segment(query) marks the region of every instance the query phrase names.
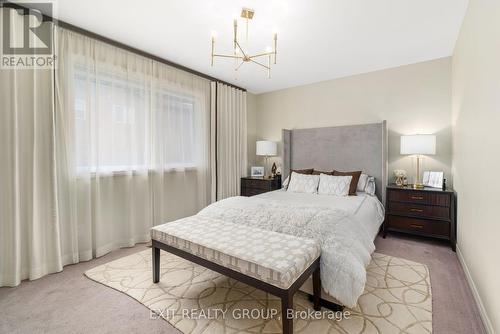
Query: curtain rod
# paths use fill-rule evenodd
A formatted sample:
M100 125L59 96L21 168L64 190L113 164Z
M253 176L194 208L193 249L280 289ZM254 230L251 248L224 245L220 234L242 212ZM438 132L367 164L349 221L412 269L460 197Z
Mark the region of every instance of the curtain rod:
M246 89L235 85L225 81L176 63L133 47L98 34L77 26L71 24L61 20L56 19L48 15L42 13L42 18L45 23L45 21L52 22L61 27L109 44L122 49L159 62L209 80L219 82L246 92ZM11 8L13 9L32 10L36 11L36 9L32 9L18 4L6 1L0 1L0 7Z

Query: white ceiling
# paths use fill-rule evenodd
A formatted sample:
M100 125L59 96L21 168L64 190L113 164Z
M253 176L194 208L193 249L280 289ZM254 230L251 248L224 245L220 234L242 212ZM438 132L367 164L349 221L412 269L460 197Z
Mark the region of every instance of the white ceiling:
M466 9L467 0L170 0L166 1L154 0L58 0L56 17L70 23L183 65L246 88L251 92L260 93L387 68L449 56L453 50ZM217 52L228 52L231 48L233 18L239 14L243 6L255 9L255 15L250 24L249 37L251 52L260 52L272 44L272 31L278 31L278 63L273 67L272 78L268 79L265 70L254 64L244 64L238 72L233 71L234 62L226 59L217 59L214 67L210 68L210 43L211 31L217 31Z

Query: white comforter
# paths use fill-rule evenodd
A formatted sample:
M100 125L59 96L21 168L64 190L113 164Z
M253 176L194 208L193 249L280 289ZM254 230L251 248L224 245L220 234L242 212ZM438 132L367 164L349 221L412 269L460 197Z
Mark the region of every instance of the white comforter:
M355 215L367 199L363 196L344 198L330 199L338 204L315 202L310 203L285 200L279 196L263 198L255 197L234 197L219 201L205 208L197 214L231 222L317 240L321 245L321 276L323 289L344 305L350 307L354 307L359 297L363 292L366 280L366 267L370 261L372 253L375 249L372 230L366 227L366 223ZM371 218L381 224L383 212L380 205Z

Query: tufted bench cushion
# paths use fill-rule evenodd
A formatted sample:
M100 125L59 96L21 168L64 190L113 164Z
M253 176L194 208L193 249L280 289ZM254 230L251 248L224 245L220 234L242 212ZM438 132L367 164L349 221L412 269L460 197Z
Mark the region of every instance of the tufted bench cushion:
M151 231L152 239L197 256L268 283L283 289L288 289L301 275L320 255L320 244L313 240L256 228L240 225L202 216L193 216L154 227Z

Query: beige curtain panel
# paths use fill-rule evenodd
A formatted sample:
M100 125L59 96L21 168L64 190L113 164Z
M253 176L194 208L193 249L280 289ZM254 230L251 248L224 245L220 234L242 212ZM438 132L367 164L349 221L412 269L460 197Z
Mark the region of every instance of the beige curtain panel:
M228 197L240 195L240 178L247 175L247 123L246 92L221 83L217 83L216 92L216 130L217 164L216 172L217 174L217 199L220 200Z
M61 255L61 226L58 214L55 165L54 136L53 74L52 70L2 69L0 73L0 202L0 286L13 286L19 284L22 279L35 279L47 274L62 270L63 262ZM14 10L0 8L0 15L5 11L10 11L12 25L11 33L17 38L23 38L22 19Z

